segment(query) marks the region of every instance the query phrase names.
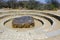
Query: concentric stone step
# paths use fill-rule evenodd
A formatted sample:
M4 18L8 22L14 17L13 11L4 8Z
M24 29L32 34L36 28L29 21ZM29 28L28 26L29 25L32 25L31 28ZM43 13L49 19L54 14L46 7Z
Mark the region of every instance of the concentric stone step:
M0 40L13 40L11 39L16 40L40 40L40 39L44 40L45 38L48 39L55 36L59 35L60 35L60 16L58 15L56 15L52 13L46 13L38 11L33 11L24 10L20 11L14 11L2 12L3 13L0 12L1 13L0 16ZM33 17L33 18L35 22L35 27L31 28L30 28L24 29L26 28L22 29L21 28L19 29L10 28L12 27L12 20L17 17L21 17L22 16L29 16ZM60 37L60 36L59 36L59 37Z

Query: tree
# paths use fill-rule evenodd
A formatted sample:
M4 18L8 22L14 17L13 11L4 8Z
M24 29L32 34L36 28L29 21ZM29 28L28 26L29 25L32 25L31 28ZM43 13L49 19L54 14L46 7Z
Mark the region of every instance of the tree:
M8 2L7 3L9 8L14 8L12 9L17 8L17 0L8 0Z
M38 5L38 2L34 0L29 0L27 6L25 6L29 9L36 9Z
M4 8L3 7L4 3L3 5L3 0L0 0L0 8Z
M59 3L55 0L46 0L47 2L47 9L50 10L58 8L57 4Z

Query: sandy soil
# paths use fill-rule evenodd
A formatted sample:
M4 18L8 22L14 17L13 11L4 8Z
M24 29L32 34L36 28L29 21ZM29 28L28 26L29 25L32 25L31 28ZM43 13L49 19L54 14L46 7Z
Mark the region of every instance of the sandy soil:
M15 29L11 29L11 21L7 22L5 25L3 25L4 22L9 19L11 18L14 18L16 15L15 16L11 16L9 17L9 16L8 17L4 17L3 19L0 19L0 40L60 40L60 21L58 21L57 19L54 18L49 16L51 16L43 15L44 16L48 17L48 18L52 19L54 23L53 26L51 26L50 22L43 18L36 17L34 16L36 18L41 19L44 22L44 26L41 23L35 20L36 25L35 26L39 26L31 29L28 29L26 30L24 29L24 30L22 29L22 30L17 30L17 29L15 30ZM45 12L45 13L50 13L51 14L57 15L60 16L60 10L57 11L39 11L39 10L33 10L34 12ZM5 10L5 9L0 9L0 12L3 12L3 14L0 14L0 17L2 17L2 16L7 15L4 12L10 12L10 11L32 11L32 10ZM8 15L12 15L13 13L10 14ZM27 14L27 13L24 13L24 14ZM34 13L31 13L31 14L34 14ZM42 15L42 14L39 14L39 15ZM53 28L50 27L53 27ZM8 26L6 27L6 26ZM42 27L40 28L40 27ZM8 14L8 13L7 13ZM50 29L51 28L51 29ZM51 30L52 29L52 30ZM23 30L23 31L22 30Z

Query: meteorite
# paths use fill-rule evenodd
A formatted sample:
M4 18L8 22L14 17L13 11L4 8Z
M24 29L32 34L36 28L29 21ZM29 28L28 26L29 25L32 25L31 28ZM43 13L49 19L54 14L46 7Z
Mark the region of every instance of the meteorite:
M21 16L23 17L18 17L13 19L12 23L12 27L15 28L27 28L34 27L34 18L30 16Z

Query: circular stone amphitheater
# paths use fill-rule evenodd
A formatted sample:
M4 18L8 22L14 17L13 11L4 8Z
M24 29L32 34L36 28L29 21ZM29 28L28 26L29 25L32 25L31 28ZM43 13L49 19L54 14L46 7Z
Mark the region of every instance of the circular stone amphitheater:
M48 12L41 12L41 11L32 11L32 10L18 10L18 11L13 11L12 9L11 11L5 11L3 12L2 11L0 12L0 40L59 40L60 39L60 13L53 13L53 12L48 13ZM30 28L30 25L33 26ZM14 27L13 25L15 25ZM28 17L28 18L27 17ZM28 19L28 20L27 20ZM19 25L19 26L18 26ZM15 27L15 28L14 28Z

